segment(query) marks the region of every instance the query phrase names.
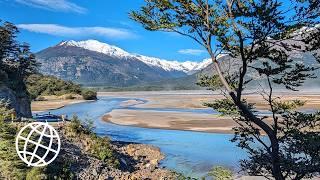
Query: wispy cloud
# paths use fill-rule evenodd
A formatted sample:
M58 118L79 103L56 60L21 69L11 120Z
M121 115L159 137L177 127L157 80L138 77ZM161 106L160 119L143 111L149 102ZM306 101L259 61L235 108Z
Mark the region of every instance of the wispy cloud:
M102 27L68 27L55 24L18 24L17 27L28 31L33 32L47 34L56 36L69 37L98 37L96 36L112 39L128 39L135 38L138 36L137 35L127 29L118 28Z
M196 55L196 56L200 55L204 53L206 53L206 51L205 50L197 49L182 49L177 52L181 54L192 55Z
M14 0L17 2L21 4L22 4L33 7L38 8L56 11L69 12L84 13L88 10L84 8L73 3L68 0Z

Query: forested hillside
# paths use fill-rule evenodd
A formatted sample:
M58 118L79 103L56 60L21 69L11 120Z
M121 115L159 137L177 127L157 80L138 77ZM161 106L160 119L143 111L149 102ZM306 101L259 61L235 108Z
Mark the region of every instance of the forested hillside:
M85 88L82 88L81 86L70 81L65 81L56 77L38 74L33 74L27 78L27 88L29 93L32 100L36 100L40 98L41 101L41 96L60 96L67 95L67 97L65 98L74 99L73 95L82 95L83 99L90 100L96 99L96 92L90 90Z

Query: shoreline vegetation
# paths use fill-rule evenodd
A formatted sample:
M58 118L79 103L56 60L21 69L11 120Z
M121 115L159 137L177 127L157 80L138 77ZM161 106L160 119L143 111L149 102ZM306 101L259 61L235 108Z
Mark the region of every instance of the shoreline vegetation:
M38 100L40 101L56 97L63 99L81 99L81 98L85 100L95 100L97 95L96 91L91 90L87 88L85 88L78 84L74 83L71 81L66 81L53 76L38 74L31 74L26 80L26 84L29 95L32 100Z
M27 89L29 93L32 100L31 107L32 111L37 112L62 108L67 105L89 101L93 101L97 99L97 93L94 91L87 88L81 87L81 86L70 81L65 81L56 77L52 76L37 74L33 74L27 78Z

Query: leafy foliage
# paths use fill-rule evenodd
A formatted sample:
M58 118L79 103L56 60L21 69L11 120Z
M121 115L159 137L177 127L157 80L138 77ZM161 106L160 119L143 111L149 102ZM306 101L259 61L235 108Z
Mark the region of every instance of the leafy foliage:
M75 137L79 134L84 134L88 135L92 134L94 129L93 122L91 120L87 119L81 122L78 116L74 115L71 120L70 125L69 123L67 127L66 125L66 131L68 136Z
M88 100L96 100L97 98L97 92L92 90L84 89L86 90L82 90L81 95L82 93L83 99Z
M205 87L209 90L215 91L216 90L222 87L223 86L218 76L216 75L211 76L211 77L207 75L200 75L198 79L197 85L202 86L200 87Z
M19 32L16 26L8 22L4 22L3 24L1 20L0 21L0 37L0 83L7 85L16 92L19 93L26 91L25 83L25 79L30 75L36 72L38 64L37 63L34 55L30 51L29 44L21 44L15 40L18 32Z
M296 107L303 105L300 101L283 102L274 93L274 87L283 87L292 91L297 91L304 83L306 79L315 78L314 72L319 68L309 65L303 61L320 60L319 50L320 46L319 10L320 1L303 0L291 0L290 8L280 1L272 0L259 0L255 1L239 0L235 1L229 0L214 0L210 1L202 0L148 0L144 6L138 11L134 11L130 14L132 19L142 24L144 28L153 31L164 31L175 32L190 38L205 48L212 59L216 74L212 76L202 76L198 84L211 90L220 89L226 98L206 105L215 109L226 115L231 115L239 125L235 130L234 142L238 142L238 146L246 150L249 154L249 159L242 161L243 170L252 175L263 175L268 178L272 175L276 180L309 178L319 174L319 153L320 134L319 129L319 113L305 113L297 111ZM261 88L257 91L267 103L270 115L266 116L259 115L254 106L243 97L243 91L249 86L253 79L247 72L254 72ZM236 59L241 65L236 72L222 71L218 56L222 54L226 54L231 58ZM306 59L304 54L313 54L312 59ZM259 142L259 147L253 144ZM262 136L264 132L266 136Z
M212 170L207 174L211 176L216 180L229 180L233 179L233 175L231 171L228 169L221 166L216 166L212 168Z
M96 100L97 98L97 94L95 91L84 88L81 87L81 86L70 81L65 81L56 77L38 74L33 74L28 77L26 82L28 91L32 100L38 99L42 96L49 95L54 95L59 96L69 94L69 95L64 98L69 99L73 99L73 97L71 94L78 94L82 95L83 99L88 100Z
M73 82L69 81L65 81L52 76L47 76L39 74L32 74L34 75L29 76L27 80L27 88L30 95L32 99L35 99L40 96L45 95L55 95L60 96L66 94L79 94L81 93L81 89L80 85L74 84Z

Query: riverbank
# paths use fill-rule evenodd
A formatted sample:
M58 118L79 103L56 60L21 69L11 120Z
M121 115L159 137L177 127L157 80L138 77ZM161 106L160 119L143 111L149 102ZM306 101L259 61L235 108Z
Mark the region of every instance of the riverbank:
M94 101L92 100L84 100L82 96L81 95L73 94L65 94L67 95L57 96L52 95L50 96L41 96L40 100L34 101L31 102L31 106L32 112L40 112L57 109L64 107L68 105L80 103Z
M33 101L31 104L31 108L33 112L41 112L51 110L58 109L64 107L68 105L80 103L87 102L87 100L51 100L49 101Z
M191 111L207 110L203 103L212 101L223 98L223 95L215 94L209 91L161 91L159 92L105 92L99 93L99 96L110 97L134 98L131 100L125 101L121 103L122 109L115 109L101 118L105 121L120 125L141 127L148 128L154 128L178 130L182 130L197 131L215 133L233 133L233 128L238 125L229 117L223 117L216 114L204 113L197 113ZM320 93L307 93L293 94L287 93L278 93L278 96L284 101L298 99L306 102L305 106L300 110L320 109ZM253 94L249 94L245 95L249 102L255 103L258 109L263 111L267 110L268 106L263 100L262 96ZM180 109L189 110L192 112L179 112ZM174 109L167 112L165 109ZM158 111L163 108L164 110Z
M114 155L113 155L119 164L117 167L95 157L90 154L92 136L80 134L74 137L70 137L67 135L66 128L60 128L59 133L61 137L61 150L56 162L63 162L66 158L70 163L70 170L73 169L72 173L76 179L94 180L97 179L121 179L125 180L138 179L149 179L153 180L164 179L176 179L176 174L169 170L159 167L159 163L164 157L159 148L149 145L114 141L110 141L110 149Z

